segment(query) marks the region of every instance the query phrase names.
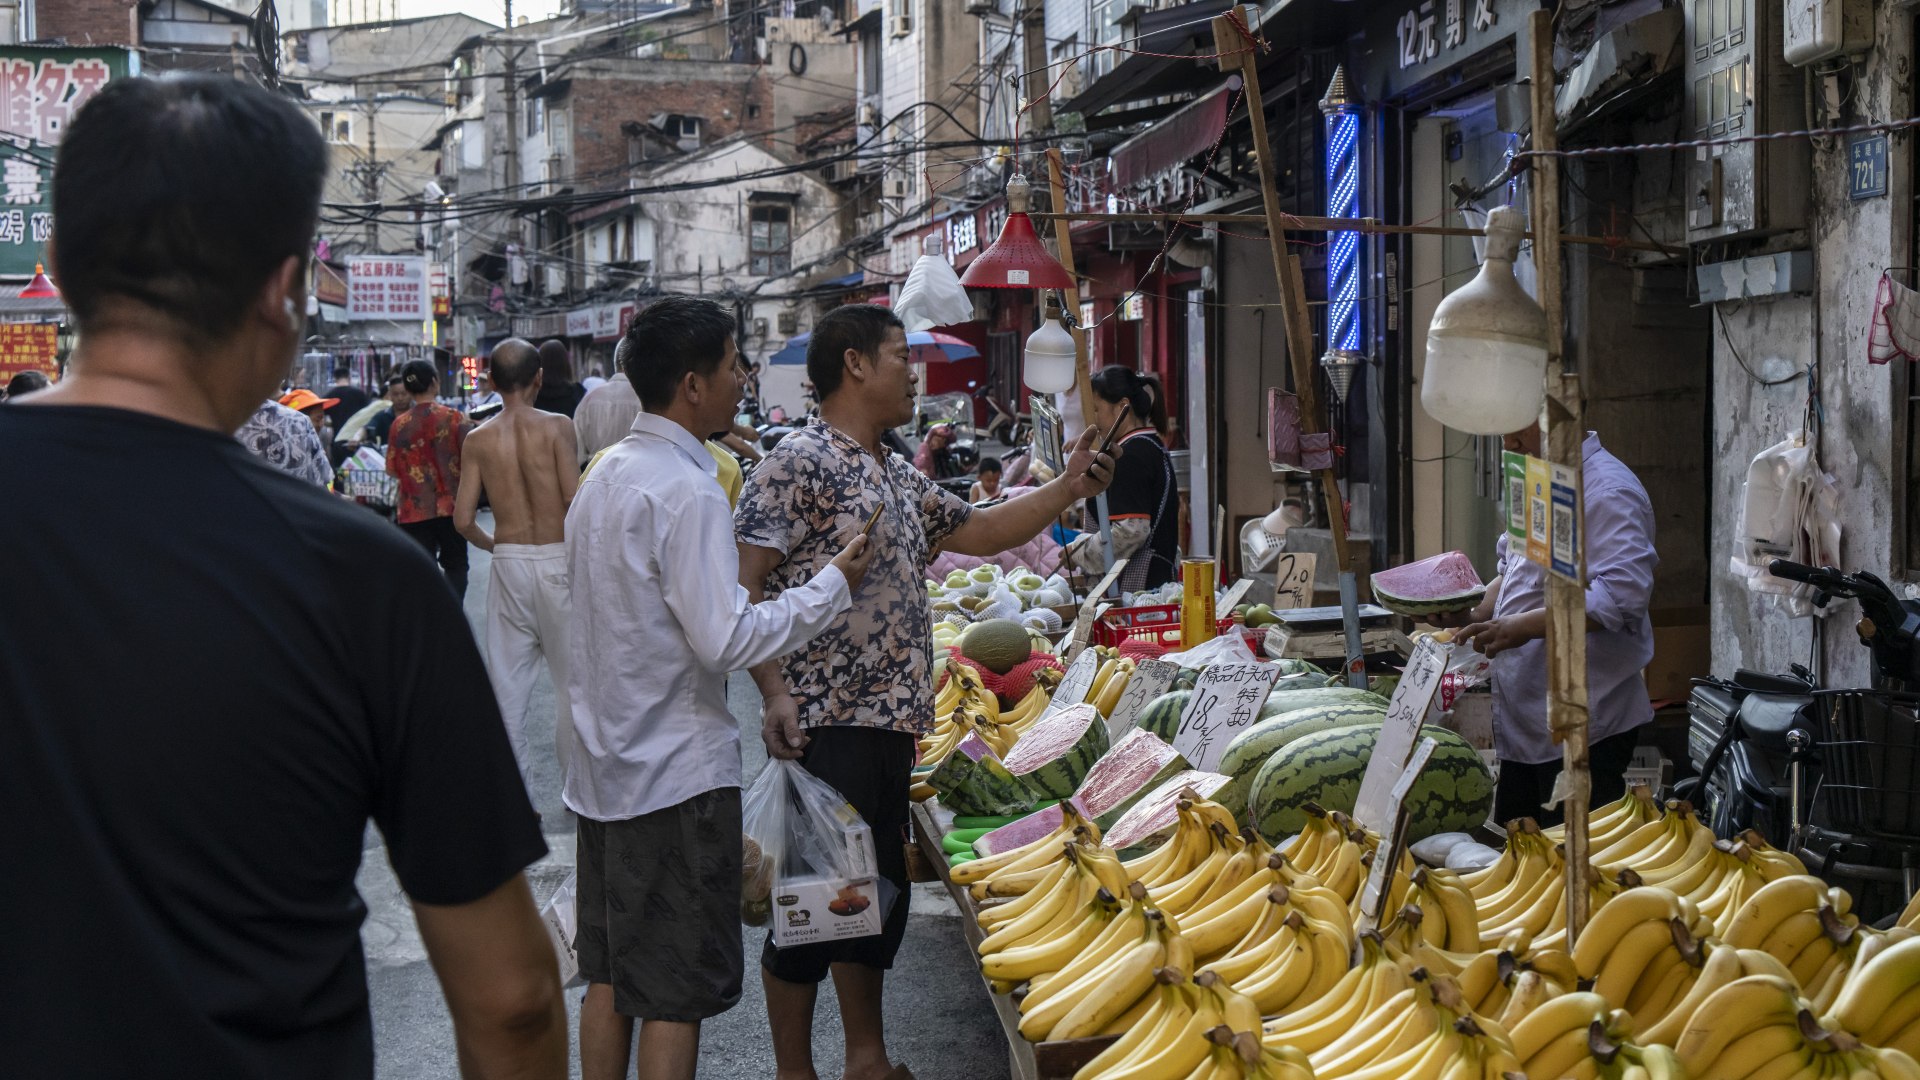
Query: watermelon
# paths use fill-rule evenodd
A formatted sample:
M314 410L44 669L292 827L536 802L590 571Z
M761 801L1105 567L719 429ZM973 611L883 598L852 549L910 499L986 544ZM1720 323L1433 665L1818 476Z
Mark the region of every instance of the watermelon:
M1249 794L1248 818L1263 836L1275 840L1299 832L1305 824L1304 804L1312 802L1328 810L1352 811L1382 724L1371 723L1322 731L1299 738L1272 755L1256 776ZM1404 803L1409 813L1409 842L1444 832L1463 831L1484 823L1492 807L1494 787L1489 769L1477 750L1458 734L1437 726L1424 726L1420 735L1434 738L1439 745Z
M1389 700L1369 691L1343 686L1320 687L1287 689L1278 688L1271 692L1262 707L1260 715L1263 720L1285 713L1295 712L1303 709L1349 705L1369 705L1385 710Z
M1327 672L1311 662L1298 658L1282 658L1272 662L1279 668L1282 676L1315 675L1325 676Z
M1143 795L1172 775L1191 766L1163 740L1140 728L1132 728L1089 770L1073 800L1084 814L1104 830L1111 828Z
M1259 771L1273 755L1294 741L1310 734L1335 728L1380 722L1385 717L1385 706L1361 702L1345 702L1305 708L1273 715L1244 730L1229 743L1216 766L1218 771L1230 776L1233 781L1214 798L1238 817L1246 818L1248 794Z
M1136 802L1103 837L1105 843L1120 852L1123 858L1129 858L1140 852L1157 847L1171 836L1178 823L1177 801L1189 789L1202 798L1210 798L1230 781L1225 775L1197 770L1188 770L1175 774Z
M1192 689L1176 689L1163 694L1147 704L1136 717L1136 728L1154 734L1170 745L1178 730L1181 717L1193 693Z
M1193 690L1197 684L1197 680L1203 668L1183 668L1177 674L1171 689L1176 690Z
M1094 705L1080 704L1048 712L1023 733L1008 753L1004 763L1008 772L1021 781L1036 799L1060 799L1072 796L1097 761L1109 749L1109 738L1105 719Z
M1469 559L1457 550L1398 567L1373 573L1370 579L1372 591L1381 605L1396 613L1412 617L1467 610L1479 604L1486 590Z
M958 815L992 815L1031 812L1034 798L1029 789L1016 778L977 734L969 734L928 778L927 783L934 788L942 805Z

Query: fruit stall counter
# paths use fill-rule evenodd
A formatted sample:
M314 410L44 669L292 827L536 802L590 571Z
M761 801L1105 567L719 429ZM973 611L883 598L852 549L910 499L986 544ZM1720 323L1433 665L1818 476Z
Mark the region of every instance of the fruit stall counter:
M1101 1050L1116 1040L1114 1036L1036 1043L1029 1042L1019 1031L1021 1015L1011 993L997 993L983 973L980 982L1007 1038L1009 1050L1008 1072L1012 1080L1068 1080ZM950 880L948 854L942 847L942 837L949 833L951 817L929 801L912 805L913 837L927 863L933 867L961 913L960 923L964 939L976 956L985 935L979 921L980 904L973 899L967 888Z

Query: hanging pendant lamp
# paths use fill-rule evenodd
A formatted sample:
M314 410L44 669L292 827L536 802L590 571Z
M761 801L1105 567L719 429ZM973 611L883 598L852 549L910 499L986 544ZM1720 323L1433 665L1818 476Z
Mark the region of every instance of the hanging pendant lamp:
M1016 173L1008 183L1006 194L1008 217L998 238L968 265L960 280L962 286L986 288L1023 288L1053 290L1076 290L1077 282L1049 251L1038 235L1029 214L1031 189L1024 175Z
M1538 303L1519 285L1512 270L1526 226L1520 211L1502 206L1490 212L1484 231L1487 239L1483 264L1474 280L1447 295L1436 308L1429 329L1421 399L1426 413L1449 428L1476 435L1504 435L1536 423L1544 400L1548 337L1545 314Z
M45 273L43 264L36 263L35 275L19 294L21 299L59 299L60 293Z

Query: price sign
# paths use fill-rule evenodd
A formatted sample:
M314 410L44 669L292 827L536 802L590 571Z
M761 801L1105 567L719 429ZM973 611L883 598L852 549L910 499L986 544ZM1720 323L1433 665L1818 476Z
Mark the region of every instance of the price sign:
M1258 721L1259 712L1280 672L1277 665L1262 663L1226 663L1209 666L1199 676L1193 695L1183 713L1173 746L1196 770L1213 771L1233 738Z
M1399 781L1413 751L1419 728L1441 683L1451 648L1427 636L1417 643L1393 695L1382 728L1363 778L1354 815L1356 822L1384 836L1393 823L1388 799L1395 783Z
M1241 578L1224 593L1217 606L1217 610L1221 612L1231 612L1256 582L1251 578Z
M1116 740L1133 726L1139 713L1147 704L1166 692L1178 675L1179 664L1157 659L1148 659L1139 662L1108 722L1111 739Z
M1272 606L1273 610L1291 610L1311 607L1314 599L1314 581L1318 555L1310 552L1282 552L1275 559L1275 597Z
M1077 616L1065 658L1070 661L1078 657L1090 641L1093 625L1098 618L1111 604L1102 598L1124 570L1126 564L1118 561L1089 593Z
M1083 703L1093 684L1102 660L1097 652L1083 649L1080 654L1069 664L1049 704L1049 711Z
M1424 738L1414 752L1399 779L1390 790L1387 803L1391 831L1382 833L1383 842L1377 851L1361 895L1362 929L1373 929L1379 925L1383 913L1381 909L1390 891L1391 875L1400 862L1406 845L1407 820L1404 805L1405 800L1438 744L1433 738Z

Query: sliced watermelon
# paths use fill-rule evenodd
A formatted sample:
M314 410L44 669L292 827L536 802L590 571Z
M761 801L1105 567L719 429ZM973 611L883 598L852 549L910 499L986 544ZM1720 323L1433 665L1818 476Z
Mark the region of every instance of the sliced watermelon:
M1470 609L1478 604L1484 596L1485 588L1469 559L1462 552L1452 551L1370 575L1371 588L1380 604L1393 612L1414 617Z
M1189 769L1189 764L1165 741L1143 729L1133 728L1128 730L1090 770L1075 795L1075 800L1082 812L1104 830L1109 829L1142 797L1174 774Z
M1210 798L1231 781L1226 775L1196 770L1186 770L1171 777L1135 803L1105 835L1104 842L1120 852L1123 858L1157 847L1171 836L1178 823L1177 801L1188 788L1203 798Z
M973 841L972 850L982 856L990 855L1023 847L1052 833L1061 823L1061 804L1056 802L1040 808L1033 813L987 833Z
M993 815L1031 812L1035 799L1025 786L1011 774L986 743L976 734L969 734L928 778L927 782L935 791L942 805L957 815Z
M1058 799L1071 797L1097 761L1110 747L1105 719L1094 705L1080 704L1049 712L1019 737L1005 759L1006 769L1025 784L1035 799Z

